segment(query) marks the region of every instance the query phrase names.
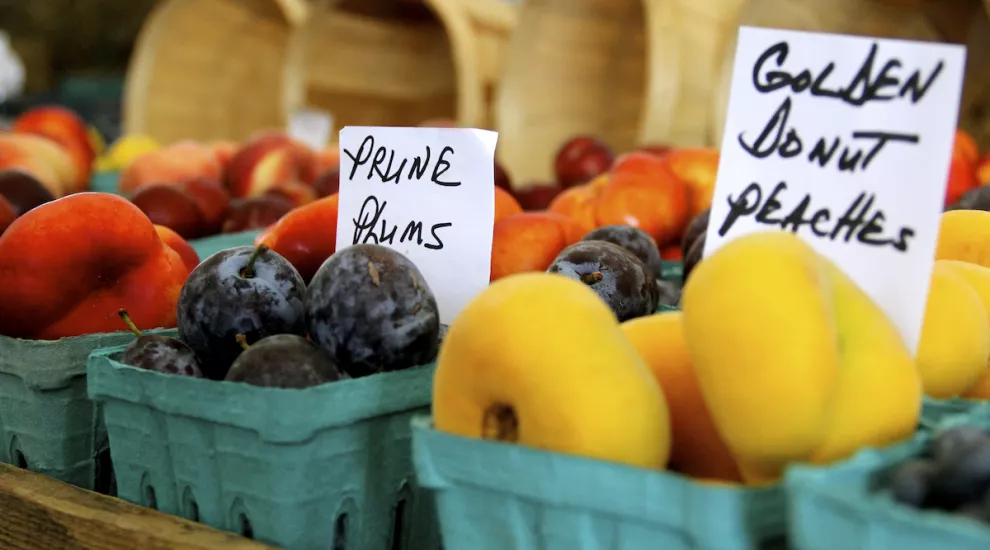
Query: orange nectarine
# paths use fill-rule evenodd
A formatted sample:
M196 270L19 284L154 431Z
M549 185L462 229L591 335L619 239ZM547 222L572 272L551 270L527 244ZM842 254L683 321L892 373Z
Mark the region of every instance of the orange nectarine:
M671 169L687 186L690 204L689 216L692 217L709 208L711 203L717 175L720 155L718 150L713 148L684 148L671 150L665 157Z
M491 282L514 273L533 271L545 271L564 248L578 241L583 235L581 228L572 220L562 215L545 212L524 212L503 219L494 224L493 235L491 273Z
M973 136L968 132L961 129L957 129L954 140L953 149L953 158L959 157L971 165L975 165L980 159L980 152L977 144Z
M516 199L507 191L499 187L494 187L495 201L495 214L494 221L496 222L507 217L523 212L522 208Z
M619 158L610 172L610 180L599 197L596 212L598 225L628 225L642 229L651 235L660 247L677 240L689 218L688 193L686 184L677 177L664 159L646 153L631 153Z

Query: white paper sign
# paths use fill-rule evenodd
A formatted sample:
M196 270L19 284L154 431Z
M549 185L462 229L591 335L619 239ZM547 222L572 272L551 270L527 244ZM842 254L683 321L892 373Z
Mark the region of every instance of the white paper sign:
M830 258L870 295L897 326L910 350L916 351L922 324L956 126L965 62L964 46L742 27L739 32L728 113L704 254L709 255L730 239L749 233L773 229L794 231L821 253Z
M494 156L498 133L491 131L463 128L345 127L340 132L340 182L336 250L358 243L377 243L400 251L419 268L437 299L441 323L449 324L470 300L488 286L490 278L494 212Z
M302 109L292 116L289 122L288 134L293 138L317 150L325 148L332 133L333 117L327 112L311 109Z

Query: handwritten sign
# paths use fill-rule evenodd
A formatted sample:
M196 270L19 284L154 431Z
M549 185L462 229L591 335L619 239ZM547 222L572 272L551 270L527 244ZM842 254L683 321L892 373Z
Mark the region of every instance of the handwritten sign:
M909 348L916 351L921 329L953 144L965 64L965 47L951 45L744 27L739 31L728 112L705 249L706 256L736 236L771 229L793 231L834 262L868 293L896 324Z
M404 254L419 268L437 299L441 323L448 325L474 296L488 286L491 271L492 229L494 222L494 155L498 134L492 131L458 128L344 127L339 134L341 153L339 202L336 250L360 243L375 243L390 247Z
M322 149L327 146L333 127L333 117L329 113L313 109L304 109L296 112L291 118L287 132L290 136L314 149Z

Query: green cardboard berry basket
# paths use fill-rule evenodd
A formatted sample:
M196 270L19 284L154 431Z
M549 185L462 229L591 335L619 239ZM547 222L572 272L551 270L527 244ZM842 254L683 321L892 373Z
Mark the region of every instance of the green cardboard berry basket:
M944 400L937 400L926 397L924 398L920 424L922 429L931 429L950 417L962 414L975 414L990 415L990 402L982 400L974 400L955 398Z
M120 176L119 172L95 172L91 178L90 183L90 190L96 192L100 192L116 194L120 194L119 189L119 182Z
M851 459L832 467L795 466L788 470L785 480L789 506L789 536L792 550L933 550L941 548L961 550L990 548L990 528L968 519L937 511L921 511L895 502L884 489L887 479L897 465L922 453L935 431L964 423L990 428L990 421L963 415L946 418L933 429L919 432L912 440L889 448L864 450Z
M785 496L782 485L758 489L699 483L669 472L652 472L620 465L522 447L449 435L433 430L428 417L413 419L413 456L420 484L434 492L444 547L453 550L631 550L652 549L675 550L741 550L786 548Z
M87 358L94 349L125 344L135 337L129 331L88 335L49 341L19 339L0 336L0 461L41 473L83 488L105 492L110 492L112 483L106 432L103 424L101 410L87 396L85 376Z
M410 417L428 410L431 398L433 365L386 373L299 390L263 388L243 384L167 375L127 366L115 361L124 347L94 351L87 366L89 395L103 406L120 498L291 550L435 550L440 544L431 495L416 486L411 455Z
M199 239L190 240L189 243L197 253L201 261L216 253L223 250L235 247L253 245L255 239L263 230L250 230L242 232L216 235Z
M673 283L682 284L683 280L683 262L679 261L662 261L662 280Z

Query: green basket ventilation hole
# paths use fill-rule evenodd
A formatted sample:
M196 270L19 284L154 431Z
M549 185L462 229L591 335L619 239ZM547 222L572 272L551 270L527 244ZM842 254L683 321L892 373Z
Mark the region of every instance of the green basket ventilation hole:
M413 550L408 548L408 534L410 525L409 510L412 508L413 494L409 486L408 481L403 481L397 493L397 497L392 516L392 530L390 550Z
M246 508L242 499L238 497L235 499L231 508L230 519L230 523L239 535L245 538L254 539L254 531L249 517L246 511Z
M21 451L17 436L16 435L12 437L9 447L9 455L11 464L18 468L24 469L28 469L28 462L23 452Z
M141 480L141 488L140 492L141 496L141 500L140 504L151 509L158 510L158 505L156 491L154 487L151 483L149 474L145 472Z
M347 497L338 508L333 519L333 523L334 527L333 531L332 550L348 550L348 534L353 530L353 519L356 515L357 510L354 501Z
M198 504L193 494L191 487L186 486L183 492L181 511L182 516L192 521L199 522L200 520L200 513Z

